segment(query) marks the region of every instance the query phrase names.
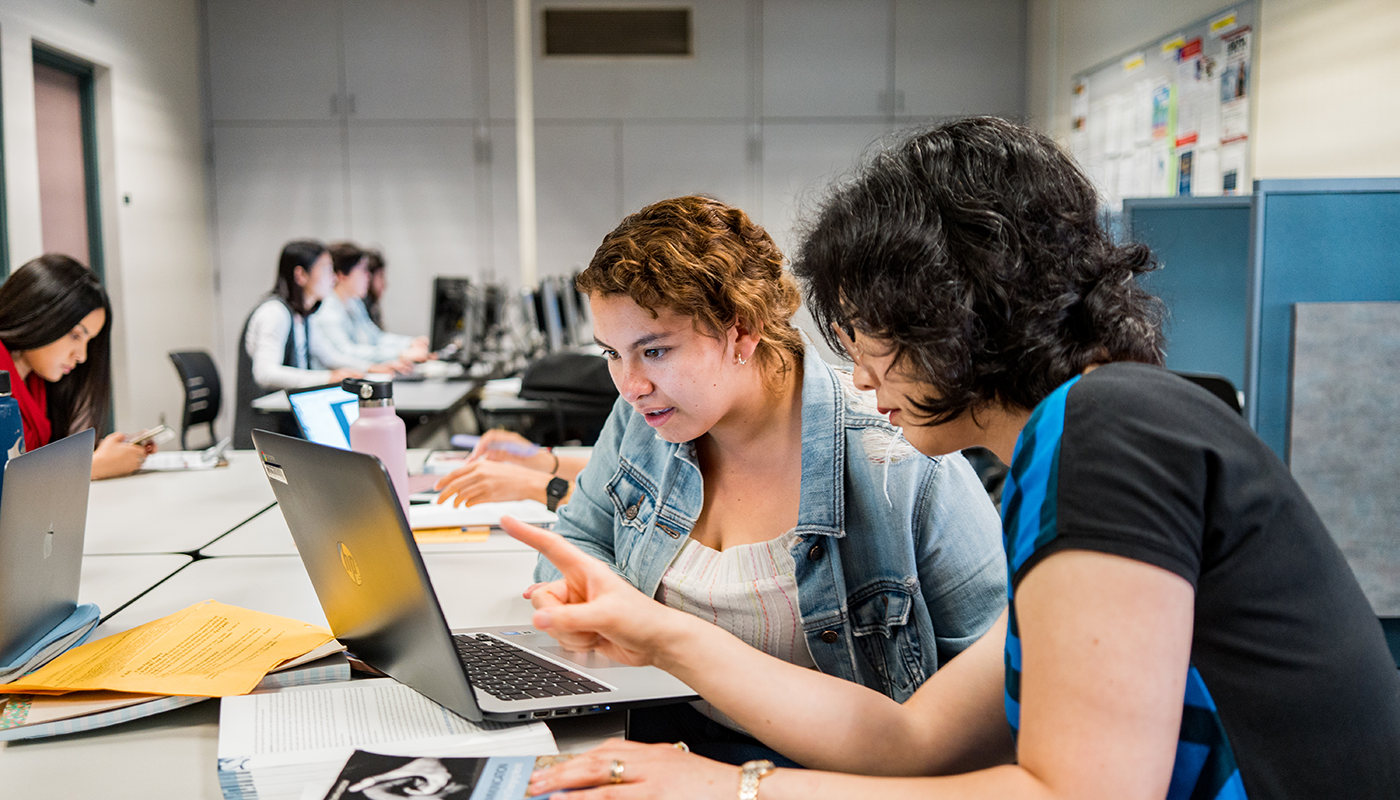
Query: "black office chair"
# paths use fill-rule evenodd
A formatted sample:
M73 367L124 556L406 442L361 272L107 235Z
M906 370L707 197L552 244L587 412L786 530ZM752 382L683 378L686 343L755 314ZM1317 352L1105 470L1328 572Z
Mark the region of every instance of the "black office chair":
M1172 370L1175 374L1204 388L1222 400L1237 413L1243 413L1236 388L1228 378L1217 374L1184 372Z
M619 394L610 376L606 359L600 356L569 352L548 354L534 362L523 372L520 397L549 403L549 416L535 421L523 434L533 441L550 446L575 442L585 445L595 444Z
M208 423L211 446L218 440L214 428L214 421L221 409L221 384L217 369L210 354L206 350L169 352L169 356L178 372L185 392L185 400L181 428L181 448L188 451L187 436L191 426L204 423Z

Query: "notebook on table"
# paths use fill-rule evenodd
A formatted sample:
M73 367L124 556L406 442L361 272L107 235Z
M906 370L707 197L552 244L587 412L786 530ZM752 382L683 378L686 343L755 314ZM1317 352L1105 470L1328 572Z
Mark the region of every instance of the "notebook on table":
M469 720L513 721L569 716L694 699L696 694L684 683L655 667L629 667L593 653L573 653L558 646L549 636L526 625L449 630L413 536L384 468L374 457L256 430L254 443L333 633L356 657Z

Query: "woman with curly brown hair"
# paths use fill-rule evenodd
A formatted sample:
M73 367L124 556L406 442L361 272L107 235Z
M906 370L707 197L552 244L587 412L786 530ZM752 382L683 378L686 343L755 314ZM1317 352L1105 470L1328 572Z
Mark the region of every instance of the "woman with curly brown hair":
M1002 611L1005 585L994 510L969 465L957 454L929 460L914 452L846 373L825 365L790 322L800 297L769 234L738 209L705 197L682 197L653 204L628 217L606 237L576 284L590 298L596 342L603 348L621 396L567 505L560 509L558 532L608 564L649 597L720 627L776 659L859 683L898 701L982 635ZM734 760L769 754L728 717L703 703L632 713L632 736L649 741L686 740L699 752ZM536 580L553 581L560 573L541 559Z
M548 532L512 524L512 532L539 548L569 576L565 590L536 593L536 624L566 643L665 667L776 750L810 767L874 777L779 769L763 761L735 769L663 747L616 743L534 776L531 794L621 779L627 783L570 797L765 798L937 797L1146 799L1389 798L1400 796L1400 680L1374 614L1326 529L1282 464L1231 408L1161 367L1160 305L1135 280L1155 265L1145 247L1116 244L1098 223L1095 191L1080 171L1047 137L1001 119L976 118L940 125L875 156L854 180L837 188L810 229L795 266L814 316L853 360L855 386L871 390L918 450L930 457L981 444L1011 465L1002 508L1011 605L995 628L901 704L861 687L798 670L745 648L721 632L645 602L604 568Z

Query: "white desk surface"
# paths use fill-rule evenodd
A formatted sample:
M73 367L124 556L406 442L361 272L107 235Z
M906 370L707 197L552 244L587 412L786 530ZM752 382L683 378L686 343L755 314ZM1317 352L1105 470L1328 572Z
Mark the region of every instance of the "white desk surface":
M79 594L79 603L95 603L103 616L111 614L123 605L187 564L192 560L190 556L181 554L135 554L131 555L86 555L82 563Z
M234 556L294 555L298 552L279 505L274 506L216 541L200 550L201 555L215 557ZM421 545L420 549L424 554L445 553L535 552L502 531L492 531L487 541Z
M328 624L299 556L251 556L204 559L188 566L100 625L94 636L111 635L176 612L208 599L324 626ZM449 625L457 627L528 624L533 608L520 594L531 583L535 560L533 553L519 552L425 554L424 561Z
M91 483L84 552L90 554L174 553L194 551L271 505L276 501L254 451L232 451L226 454L230 465L209 470L143 473Z
M396 381L393 385L395 410L401 413L437 413L452 407L480 384L475 381L424 380L420 381ZM263 411L291 411L286 392L279 390L254 399L252 403L254 408Z

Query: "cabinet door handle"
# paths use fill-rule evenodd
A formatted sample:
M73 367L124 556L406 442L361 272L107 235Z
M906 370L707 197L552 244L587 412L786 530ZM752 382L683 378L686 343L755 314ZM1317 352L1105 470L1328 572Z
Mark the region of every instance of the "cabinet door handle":
M337 117L340 113L339 108L339 96L333 93L330 97L330 114Z

